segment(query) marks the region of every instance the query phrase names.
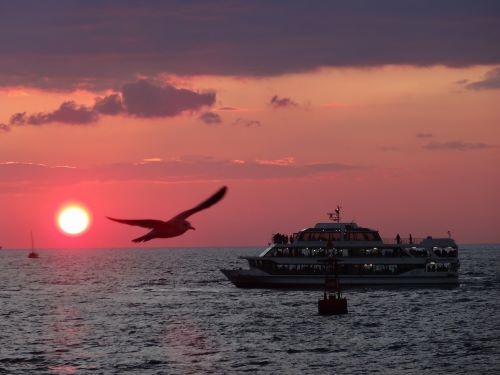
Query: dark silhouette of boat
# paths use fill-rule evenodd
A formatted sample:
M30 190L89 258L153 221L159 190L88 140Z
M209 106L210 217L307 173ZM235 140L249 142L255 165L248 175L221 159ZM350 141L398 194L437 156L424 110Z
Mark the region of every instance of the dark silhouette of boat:
M33 234L31 231L31 251L28 255L28 258L30 258L34 259L39 258L39 254L34 250L34 245Z
M341 209L339 205L334 213L328 213L331 222L318 223L312 227L305 228L289 236L279 233L274 234L268 248L257 256L239 256L248 261L249 269L221 269L222 273L237 287L248 288L258 287L263 288L323 288L325 277L325 262L335 256L338 260L338 277L343 286L457 286L460 264L458 257L458 246L449 234L447 238L415 238L410 235L406 240L397 235L395 239L383 240L378 230L360 226L353 222L342 222L340 216Z
M318 300L318 313L322 315L348 314L347 304L347 300L342 295L338 274L337 258L333 258L325 262L325 284L324 295L322 299Z

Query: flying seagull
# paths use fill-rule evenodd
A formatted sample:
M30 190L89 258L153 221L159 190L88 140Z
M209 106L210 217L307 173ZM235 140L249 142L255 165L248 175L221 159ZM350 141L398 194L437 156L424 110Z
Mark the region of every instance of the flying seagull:
M186 220L188 217L200 211L208 208L215 204L223 198L228 188L224 186L217 191L217 192L207 199L196 206L190 209L184 211L175 216L168 221L164 221L152 219L119 219L110 217L106 217L110 220L125 224L143 227L151 229L151 231L145 235L131 240L134 242L145 242L155 238L167 238L179 236L191 229L195 230L195 228L191 226L190 222Z

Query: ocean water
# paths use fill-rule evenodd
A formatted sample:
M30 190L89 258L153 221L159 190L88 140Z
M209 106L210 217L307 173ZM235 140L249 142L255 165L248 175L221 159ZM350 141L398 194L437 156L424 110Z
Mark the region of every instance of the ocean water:
M297 290L238 289L226 280L218 268L246 267L239 255L260 253L258 248L160 249L40 250L40 259L27 259L27 250L0 250L0 373L11 374L371 374L500 374L500 245L463 245L460 250L460 286L453 288L412 288L396 289L366 288L345 290L350 314L338 316L318 316L317 301L322 295L321 291Z

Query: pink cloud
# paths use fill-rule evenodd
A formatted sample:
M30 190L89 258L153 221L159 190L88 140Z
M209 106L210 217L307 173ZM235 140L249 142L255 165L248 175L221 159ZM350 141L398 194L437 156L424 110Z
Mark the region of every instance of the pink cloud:
M282 159L266 160L258 159L256 162L261 165L268 165L283 166L287 166L294 165L296 160L292 157L287 157Z
M428 133L420 132L416 134L416 138L422 139L426 139L434 137L432 133Z
M484 143L474 143L459 141L451 141L449 142L433 142L423 146L424 149L435 151L438 150L450 150L463 151L478 150L491 148L498 147L496 146Z
M245 119L241 118L237 118L233 123L233 125L237 126L250 127L259 127L262 125L260 121L256 120Z
M74 166L53 166L39 163L9 162L0 163L0 175L2 175L2 183L35 187L71 184L83 182L142 181L161 183L183 181L221 179L225 180L266 179L285 179L324 174L331 174L364 168L360 166L338 163L299 164L292 156L281 159L248 161L237 159L217 160L210 157L196 156L186 157L167 160L156 158L145 159L135 163L118 163L82 168Z

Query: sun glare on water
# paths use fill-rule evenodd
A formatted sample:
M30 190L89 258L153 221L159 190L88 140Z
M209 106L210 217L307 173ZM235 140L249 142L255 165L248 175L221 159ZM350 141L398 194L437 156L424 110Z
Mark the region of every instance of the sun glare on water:
M81 234L87 230L89 226L90 222L90 216L87 210L81 206L72 204L64 207L59 211L57 218L57 223L60 230L66 234L71 235L77 235Z

